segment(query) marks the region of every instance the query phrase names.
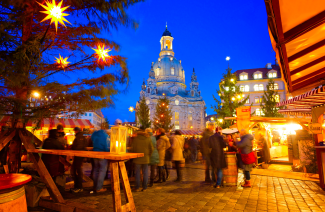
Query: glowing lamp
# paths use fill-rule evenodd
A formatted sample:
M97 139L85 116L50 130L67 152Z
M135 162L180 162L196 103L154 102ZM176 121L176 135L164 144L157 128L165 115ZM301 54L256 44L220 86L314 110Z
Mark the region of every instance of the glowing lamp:
M232 82L235 80L233 79L229 80Z
M108 55L108 52L112 50L108 49L105 49L105 45L100 46L99 44L97 47L97 49L92 49L97 53L95 53L98 59L98 63L99 62L101 58L103 62L106 62L106 59L112 57Z
M110 152L115 154L119 154L126 153L126 149L127 131L127 127L119 125L118 126L112 127L111 128L111 135L110 148Z
M233 102L235 99L235 97L232 97Z
M68 16L70 14L64 13L63 12L70 6L67 6L63 8L61 8L63 0L56 5L56 4L55 0L52 0L52 3L46 0L46 2L45 0L46 6L41 4L37 2L39 5L43 7L46 11L39 11L42 13L48 14L47 15L41 22L51 19L51 23L49 24L55 23L56 30L57 32L58 23L60 23L64 26L66 27L64 22L71 24L69 21L64 18L64 16Z
M228 57L227 55L226 60L229 61L230 59L229 55Z
M214 119L214 117L211 117L210 120L213 121Z
M221 124L223 121L223 119L218 119L218 120Z
M193 127L194 126L189 127L192 129Z
M160 121L157 120L156 122L158 123Z
M161 115L161 117L164 117L164 115Z
M134 111L134 107L130 106L129 109L130 112L133 112Z
M70 62L67 61L68 57L64 58L60 56L62 55L59 54L59 58L54 57L57 59L55 60L58 65L62 68L64 69Z
M35 91L34 93L33 91L33 95L35 98L39 98L40 97L40 93L39 93Z
M165 96L165 93L163 93L163 96Z

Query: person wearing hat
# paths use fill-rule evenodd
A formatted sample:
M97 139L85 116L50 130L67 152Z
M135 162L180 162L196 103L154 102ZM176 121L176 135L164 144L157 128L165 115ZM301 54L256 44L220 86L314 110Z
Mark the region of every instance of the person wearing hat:
M142 191L146 191L148 184L148 166L150 162L150 158L153 152L154 148L151 140L150 135L145 132L143 127L140 127L140 130L137 131L137 135L132 143L131 149L133 153L144 153L144 157L137 158L133 159L133 163L135 164L135 173L136 185L134 191L140 191L140 170L142 169L143 176Z
M217 176L216 184L213 186L216 188L220 188L221 183L223 175L222 169L226 168L227 166L225 155L223 150L226 146L226 144L222 135L221 134L221 127L217 127L216 129L216 133L209 138L209 148L211 148L210 160L211 162L212 168L213 166L215 176Z
M157 144L155 136L153 136L153 134L152 129L148 128L144 131L150 136L153 146L154 149L152 154L150 158L150 167L151 171L150 176L150 180L149 187L152 187L154 182L155 175L155 171L159 162L159 156L157 148Z
M82 169L84 157L74 157L74 159L72 167L72 174L74 177L74 188L70 190L74 193L82 192L83 190L82 181L83 183L83 167ZM74 130L75 134L75 138L71 147L71 150L74 150L85 151L88 144L88 143L81 130L79 127L75 127Z

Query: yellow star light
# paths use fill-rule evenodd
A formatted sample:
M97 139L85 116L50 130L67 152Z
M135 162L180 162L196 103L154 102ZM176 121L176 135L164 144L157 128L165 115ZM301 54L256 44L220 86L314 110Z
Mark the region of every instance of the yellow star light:
M54 57L57 59L55 60L57 64L58 64L63 68L65 68L70 62L67 61L68 57L64 58L60 56L62 55L59 54L59 58Z
M60 23L66 27L64 22L71 24L69 21L64 18L64 16L68 16L70 14L64 13L63 13L69 6L62 8L61 7L63 0L59 3L58 2L57 6L55 0L52 0L52 3L46 0L46 2L45 0L46 6L41 4L37 2L37 3L43 7L46 11L39 11L48 15L41 21L41 22L51 19L51 25L54 21L56 27L56 31L57 31L58 23Z
M105 49L105 47L103 44L102 46L98 45L97 49L92 49L95 51L98 58L98 62L99 62L101 58L103 61L104 62L106 62L106 58L110 58L110 56L108 54L109 51L112 51L109 49Z

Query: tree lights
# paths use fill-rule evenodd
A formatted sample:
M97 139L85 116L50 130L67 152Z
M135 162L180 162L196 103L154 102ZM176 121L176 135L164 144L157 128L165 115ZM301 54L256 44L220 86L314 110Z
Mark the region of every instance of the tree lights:
M100 46L99 44L97 47L97 49L92 49L96 52L95 54L97 55L98 61L99 62L101 58L103 62L106 62L106 59L111 57L108 54L109 51L112 51L109 49L105 49L105 45Z
M48 15L41 21L41 22L51 19L51 23L49 24L55 23L56 30L57 32L58 23L60 23L64 26L66 27L64 22L71 24L68 20L63 17L70 15L66 13L62 13L70 6L67 6L63 8L61 8L63 0L57 5L56 4L55 0L52 0L52 3L48 2L50 1L45 1L46 5L46 6L41 4L37 2L37 3L43 7L46 11L39 11Z
M67 61L68 57L64 58L60 56L62 55L59 54L59 58L55 57L56 58L56 62L60 67L64 69L66 66L67 68L67 66L70 62Z

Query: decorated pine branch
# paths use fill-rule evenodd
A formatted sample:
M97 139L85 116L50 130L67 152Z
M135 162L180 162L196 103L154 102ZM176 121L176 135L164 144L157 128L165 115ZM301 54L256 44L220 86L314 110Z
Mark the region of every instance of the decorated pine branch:
M138 106L136 115L137 115L139 125L145 128L150 128L151 126L150 116L149 111L150 111L148 105L146 103L145 97L142 97L140 101Z
M12 116L13 120L26 122L31 119L38 119L52 117L63 112L76 111L76 116L88 110L94 110L114 105L113 96L127 88L129 77L125 58L116 54L119 50L119 45L107 37L100 36L102 32L109 32L123 26L137 28L137 23L129 18L125 10L130 6L143 0L118 0L114 1L102 0L95 1L89 0L63 1L47 0L36 1L32 0L7 0L0 2L1 27L0 54L0 114ZM90 79L88 74L96 73L96 77ZM79 76L76 80L70 76ZM32 94L37 93L38 97Z

